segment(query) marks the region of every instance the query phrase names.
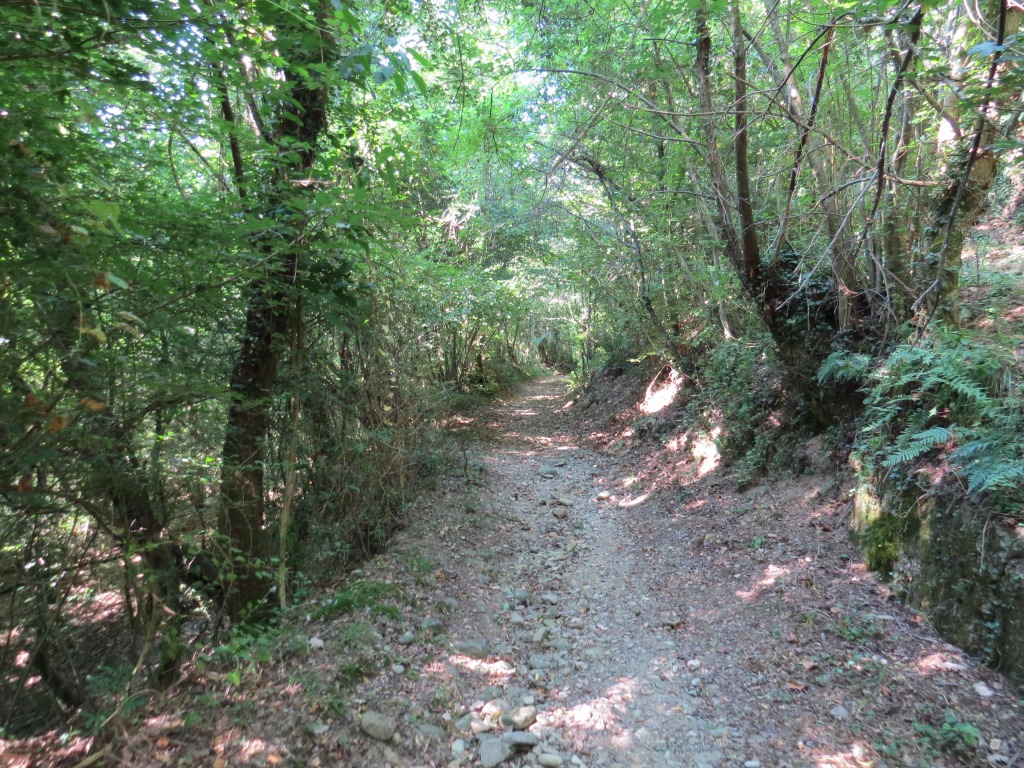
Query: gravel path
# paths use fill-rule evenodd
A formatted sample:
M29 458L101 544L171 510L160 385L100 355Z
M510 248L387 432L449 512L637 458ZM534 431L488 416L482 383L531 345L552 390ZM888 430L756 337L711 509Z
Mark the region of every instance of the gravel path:
M548 377L458 427L462 466L418 505L414 523L399 535L390 550L351 576L364 583L397 585L393 612L377 606L305 626L310 651L266 671L260 691L238 693L267 715L232 724L213 749L225 765L238 764L334 766L555 766L687 768L782 766L1020 766L1024 717L1009 684L939 640L922 620L901 608L846 544L847 503L839 481L825 474L788 477L743 491L710 461L706 447L687 451L677 439L627 449L629 419L606 414L585 423L564 401L562 380Z

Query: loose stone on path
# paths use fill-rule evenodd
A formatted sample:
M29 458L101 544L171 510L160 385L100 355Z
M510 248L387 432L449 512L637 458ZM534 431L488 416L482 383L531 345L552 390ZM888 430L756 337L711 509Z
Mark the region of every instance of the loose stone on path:
M397 729L397 724L394 719L378 712L367 710L362 716L360 720L360 727L364 733L379 741L389 741L393 736Z

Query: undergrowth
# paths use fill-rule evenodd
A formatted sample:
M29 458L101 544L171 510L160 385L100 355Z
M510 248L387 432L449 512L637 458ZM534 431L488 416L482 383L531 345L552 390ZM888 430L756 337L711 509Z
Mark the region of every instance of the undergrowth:
M1024 492L1024 400L1013 356L999 340L984 340L962 331L939 327L918 343L899 344L881 363L867 371L863 356L838 353L829 358L819 373L820 380L857 378L864 381L866 411L857 454L867 473L900 472L909 475L922 460L943 461L954 471L973 501L987 500L999 511L1020 518Z
M780 470L791 464L794 444L791 433L794 426L791 413L782 413L795 405L788 396L778 362L762 347L737 341L724 341L711 348L700 360L698 374L700 385L687 408L686 421L695 421L707 431L718 429L717 443L724 460L735 465L742 484L764 472Z

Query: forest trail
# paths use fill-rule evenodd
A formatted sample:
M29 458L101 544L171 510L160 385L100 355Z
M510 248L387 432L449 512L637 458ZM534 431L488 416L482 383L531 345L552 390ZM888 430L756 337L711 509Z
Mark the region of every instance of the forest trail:
M374 606L302 627L310 648L264 671L259 682L234 694L249 706L247 717L223 718L213 751L225 765L304 765L673 767L757 766L1012 765L1020 756L1024 719L1010 688L937 637L926 624L897 604L846 543L847 505L835 479L823 474L789 477L739 493L729 477L717 477L711 461L681 452L659 466L600 447L609 439L588 431L565 401L563 379L539 379L458 427L464 465L417 505L416 522L399 534L390 550L351 575L358 585L398 585L397 612Z

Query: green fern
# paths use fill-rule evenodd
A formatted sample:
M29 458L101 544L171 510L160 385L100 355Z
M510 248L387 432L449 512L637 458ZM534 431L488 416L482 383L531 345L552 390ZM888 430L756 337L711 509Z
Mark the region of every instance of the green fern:
M887 456L881 464L885 467L890 468L917 458L926 453L936 446L948 442L950 435L950 430L944 427L935 426L920 432L913 433L901 448Z
M817 381L821 385L831 382L857 381L865 378L870 370L871 359L868 355L841 350L831 354L820 367L817 374Z
M900 345L869 374L865 402L867 406L860 456L870 469L872 465L893 469L913 463L944 444L952 447L948 460L955 472L965 479L969 495L978 500L983 496L1013 514L1021 515L1024 486L1024 401L1012 354L994 344L989 344L941 329L919 345ZM819 379L838 376L846 362L833 354L819 372Z

